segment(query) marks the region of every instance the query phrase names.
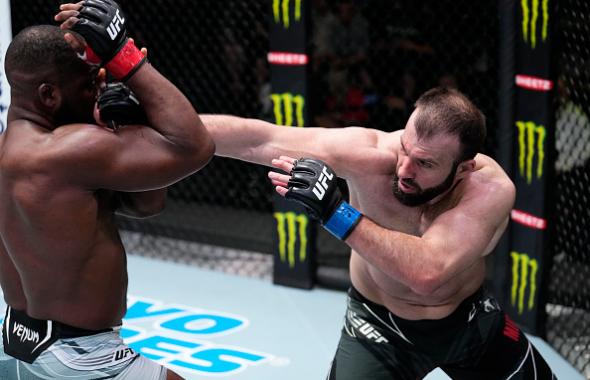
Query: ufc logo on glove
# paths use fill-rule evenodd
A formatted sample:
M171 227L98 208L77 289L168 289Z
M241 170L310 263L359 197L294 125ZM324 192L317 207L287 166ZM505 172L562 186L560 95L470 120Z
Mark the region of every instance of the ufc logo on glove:
M115 79L124 82L128 79L145 63L147 59L127 36L124 14L113 0L85 0L82 4L78 16L79 20L72 26L72 30L80 34L85 40L87 44L85 52L81 57L91 64L104 66Z
M334 173L330 174L326 166L323 166L323 168L319 178L314 187L313 192L319 200L322 200L329 186L327 182L332 180L334 176Z
M321 160L310 158L302 158L295 161L293 166L288 184L288 190L285 195L286 199L292 200L301 204L305 207L311 217L317 219L322 223L323 227L339 239L345 240L360 221L362 214L348 203L344 201L336 181L332 180L338 176L330 167Z
M125 23L125 19L121 17L121 16L118 9L117 9L116 13L107 29L109 35L112 41L116 39L117 35L121 30L121 26Z

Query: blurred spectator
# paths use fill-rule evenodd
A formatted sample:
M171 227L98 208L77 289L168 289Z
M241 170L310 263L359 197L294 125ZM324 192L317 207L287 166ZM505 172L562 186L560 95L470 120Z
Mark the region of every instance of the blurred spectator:
M245 85L243 82L243 77L246 66L246 59L243 47L235 36L235 34L233 30L229 28L223 28L224 43L223 48L224 60L227 64L227 74L229 75L229 79L228 83L233 93L238 94L243 94Z
M266 57L259 57L256 61L256 80L258 91L258 97L259 109L258 118L271 122L275 120L272 114L273 103L272 105L271 94L272 90L270 80L270 74L268 64Z
M316 70L318 66L323 64L330 53L330 34L336 21L336 18L329 6L327 0L314 0L312 4L311 16L312 18L312 26L313 30L311 39L313 48L313 54L314 58L313 63Z
M359 65L366 60L367 52L369 45L369 37L368 22L361 14L356 12L355 3L351 0L339 0L336 6L336 19L331 25L329 35L329 44L327 48L329 63L328 81L331 94L342 100L348 87L349 71L353 68L360 70L365 70ZM368 77L363 74L364 80Z
M372 86L372 82L364 66L369 48L369 34L368 22L357 10L352 0L337 0L335 7L335 13L331 11L328 2L324 0L317 0L313 2L312 16L314 20L314 31L312 39L314 54L313 76L315 104L314 120L316 125L324 127L332 127L346 125L363 125L367 123L369 114L365 107L365 91Z
M436 57L432 39L436 37L429 33L429 24L424 20L436 20L436 24L440 22L440 15L436 15L433 10L427 3L404 0L400 0L392 18L387 21L384 30L386 37L389 41L390 52L388 59L398 66L398 79L402 75L406 75L408 69L417 74L414 78L417 93L421 93L434 86L438 70L436 67L439 63L439 57Z
M366 90L368 78L362 76L367 74L365 70L354 69L349 71L348 76L348 85L344 95L342 110L340 117L341 121L341 126L367 126L369 119L369 113L366 108L367 104L370 100Z
M311 107L311 112L314 117L314 122L315 126L330 127L336 126L337 121L328 111L326 103L330 95L328 81L329 63L330 47L329 49L331 31L336 18L327 0L313 0L311 12L312 22L312 29L311 44L312 58L311 83L313 86L313 93Z
M343 64L349 66L360 62L364 60L369 46L368 23L364 16L357 12L354 2L351 0L338 0L336 7L336 16L335 21L331 24L329 49L335 59L341 60Z
M405 70L402 74L392 80L387 89L387 93L381 98L379 103L371 109L371 123L380 125L380 129L388 132L400 129L404 127L406 122L414 108L414 103L417 96L417 90L415 77L410 70Z

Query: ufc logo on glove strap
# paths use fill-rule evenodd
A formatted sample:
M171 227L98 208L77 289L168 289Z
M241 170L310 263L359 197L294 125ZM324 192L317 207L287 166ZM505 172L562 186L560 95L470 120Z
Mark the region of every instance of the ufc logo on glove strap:
M319 177L317 182L316 182L313 190L312 190L318 199L318 200L322 200L325 194L328 187L327 181L331 181L334 176L334 174L330 174L327 169L326 166L323 166L322 172Z

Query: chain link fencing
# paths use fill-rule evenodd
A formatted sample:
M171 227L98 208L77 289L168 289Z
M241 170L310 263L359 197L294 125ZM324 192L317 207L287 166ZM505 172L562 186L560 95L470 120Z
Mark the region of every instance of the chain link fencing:
M557 159L555 163L556 176L555 189L555 231L552 248L553 261L550 276L548 299L547 339L565 358L590 379L590 186L590 61L590 48L588 44L590 37L590 4L583 0L563 0L558 3L556 56L557 60L556 125L556 143Z

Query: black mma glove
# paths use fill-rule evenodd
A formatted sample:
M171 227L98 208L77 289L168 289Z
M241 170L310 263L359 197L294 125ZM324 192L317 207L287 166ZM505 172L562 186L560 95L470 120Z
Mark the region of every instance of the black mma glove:
M319 220L328 231L341 240L345 240L360 221L362 214L342 199L342 195L337 185L337 176L331 168L320 160L309 158L302 158L295 161L288 184L288 191L285 195L286 199L293 200L303 205L308 211L311 217Z
M78 16L80 20L71 28L85 39L87 45L83 59L90 63L104 66L118 80L125 81L133 75L142 64L146 62L146 58L128 37L125 25L125 18L117 3L111 0L84 0Z
M121 125L136 124L147 124L147 118L143 109L138 100L130 89L125 84L118 82L108 84L98 97L97 103L101 119L108 124L109 128L116 129Z

